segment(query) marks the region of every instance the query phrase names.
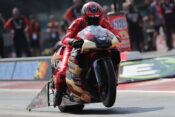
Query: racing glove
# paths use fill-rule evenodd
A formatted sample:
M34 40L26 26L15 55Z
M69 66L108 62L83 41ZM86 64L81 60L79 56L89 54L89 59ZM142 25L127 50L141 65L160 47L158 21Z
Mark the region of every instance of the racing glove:
M84 42L83 40L70 39L69 41L69 45L70 45L75 48L81 48Z

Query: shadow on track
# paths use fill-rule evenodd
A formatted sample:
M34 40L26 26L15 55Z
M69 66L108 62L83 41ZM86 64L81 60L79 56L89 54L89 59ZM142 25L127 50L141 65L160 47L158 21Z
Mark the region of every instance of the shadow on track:
M104 109L98 109L94 108L90 109L91 108L86 109L81 112L76 113L72 113L70 114L84 115L84 114L87 115L92 115L90 114L96 115L94 114L99 115L104 115L119 114L125 114L140 113L149 112L156 111L164 109L164 107L159 107L149 108L133 107L128 107L124 108L114 107L115 108L106 109L102 108Z

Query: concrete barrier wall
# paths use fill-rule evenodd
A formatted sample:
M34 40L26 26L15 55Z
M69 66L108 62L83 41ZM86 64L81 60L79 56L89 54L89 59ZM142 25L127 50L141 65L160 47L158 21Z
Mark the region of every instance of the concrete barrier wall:
M51 77L51 64L50 59L51 61L51 56L47 56L49 57L40 57L22 58L16 58L4 59L0 59L0 80L49 80ZM138 52L124 52L126 53L121 53L122 62L123 61L131 60L136 59L140 59L140 56ZM134 59L133 57L134 55Z
M133 82L138 81L156 79L162 78L171 77L175 76L175 56L169 56L167 57L160 57L147 59L143 59L131 61L125 61L121 62L119 83ZM34 58L28 58L8 59L1 59L0 62L0 80L8 80L12 81L21 80L34 80L38 81L47 80L51 79L51 63L50 61L51 57L38 57Z
M1 59L0 62L0 80L49 80L51 77L51 67L50 57L39 57L35 58L28 58L10 59Z

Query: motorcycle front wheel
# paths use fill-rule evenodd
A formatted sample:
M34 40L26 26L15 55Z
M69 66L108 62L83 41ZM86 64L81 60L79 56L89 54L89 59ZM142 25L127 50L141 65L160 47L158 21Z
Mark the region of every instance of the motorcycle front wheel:
M116 98L116 76L115 72L111 59L107 58L108 59L103 59L103 61L101 63L100 68L102 79L103 84L101 88L100 86L101 100L102 101L104 106L107 107L112 107L115 102Z

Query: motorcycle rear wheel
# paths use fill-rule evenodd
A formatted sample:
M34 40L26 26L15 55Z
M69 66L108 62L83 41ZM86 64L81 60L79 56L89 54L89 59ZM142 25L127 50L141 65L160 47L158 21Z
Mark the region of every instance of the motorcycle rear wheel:
M60 106L58 107L61 112L81 112L83 110L84 106L83 104L78 104L80 105L67 106Z

